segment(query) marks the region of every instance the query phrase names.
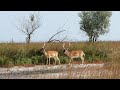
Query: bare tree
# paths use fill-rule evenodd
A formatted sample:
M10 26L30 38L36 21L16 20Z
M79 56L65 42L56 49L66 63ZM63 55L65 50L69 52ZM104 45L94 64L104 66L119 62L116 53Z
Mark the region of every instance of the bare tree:
M37 13L33 12L35 13L30 14L28 18L23 18L22 22L20 22L20 26L18 27L16 27L26 35L26 43L30 43L31 37L31 36L35 30L37 30L40 26L40 19L39 12Z

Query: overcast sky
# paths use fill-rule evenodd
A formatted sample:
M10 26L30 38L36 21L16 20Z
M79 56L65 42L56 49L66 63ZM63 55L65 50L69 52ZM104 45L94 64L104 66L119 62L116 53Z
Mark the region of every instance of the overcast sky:
M80 27L79 23L80 19L78 16L78 13L81 11L42 11L40 12L41 22L41 27L34 32L34 34L31 39L32 42L47 41L51 36L57 32L59 27L66 23L66 24L63 29L67 30L66 32L62 33L57 37L55 38L61 38L67 35L67 40L78 41L87 41L88 39L85 32L80 31ZM18 21L24 17L24 16L28 16L31 12L25 11L0 11L0 42L8 42L12 40L12 39L16 42L25 42L25 40L26 36L15 27L18 25ZM120 11L113 11L111 19L110 31L109 33L102 36L100 36L98 40L113 40L120 40Z

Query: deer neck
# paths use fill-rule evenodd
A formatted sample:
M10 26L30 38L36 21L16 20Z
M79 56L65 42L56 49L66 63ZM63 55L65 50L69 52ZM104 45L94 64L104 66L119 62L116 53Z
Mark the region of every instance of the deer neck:
M67 56L70 56L70 52L68 50L66 53Z
M45 49L43 52L47 57L47 53Z

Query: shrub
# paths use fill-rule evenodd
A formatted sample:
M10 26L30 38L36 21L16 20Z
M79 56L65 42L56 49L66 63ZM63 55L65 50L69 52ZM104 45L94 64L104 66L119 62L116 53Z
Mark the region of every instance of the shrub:
M59 56L59 57L61 64L64 64L69 63L69 58L65 56Z
M1 59L0 63L1 63L0 65L7 63L12 65L15 64L13 65L23 64L21 65L30 64L45 64L46 62L46 58L40 51L41 46L42 48L43 43L32 43L28 45L29 44L21 43L1 43L0 46L0 61ZM118 52L118 47L120 46L120 42L97 42L93 43L83 42L74 42L76 43L71 43L71 46L69 47L69 51L74 50L83 50L85 53L85 61L90 62L90 63L96 61L102 61L104 62L112 60L111 56L113 56L112 53ZM61 63L63 63L64 64L69 62L69 58L66 56L64 56L63 52L62 43L51 43L46 46L46 50L55 50L59 52L59 57L61 61ZM52 59L51 61L53 62L54 60ZM116 53L115 55L117 55Z
M0 67L4 67L2 66L7 67L13 66L13 59L9 58L4 56L5 57L0 57Z
M32 59L28 58L20 58L16 60L15 65L24 65L29 64L27 65L32 64Z
M31 57L32 61L32 64L41 64L45 63L44 60L45 62L44 57L45 56L39 56L35 55L37 56L33 56Z

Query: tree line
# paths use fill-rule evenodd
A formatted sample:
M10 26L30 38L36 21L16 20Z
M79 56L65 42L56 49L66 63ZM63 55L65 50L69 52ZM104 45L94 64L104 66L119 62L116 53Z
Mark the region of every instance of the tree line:
M80 30L84 31L89 38L89 42L96 42L100 35L103 35L109 32L110 20L111 15L112 17L112 12L110 11L81 11L78 15L80 18L81 19L79 23L80 25ZM28 18L23 18L18 27L19 30L23 32L26 36L26 43L30 43L32 35L41 25L40 20L41 20L40 17L39 12L36 13L35 11L34 13L30 14Z

